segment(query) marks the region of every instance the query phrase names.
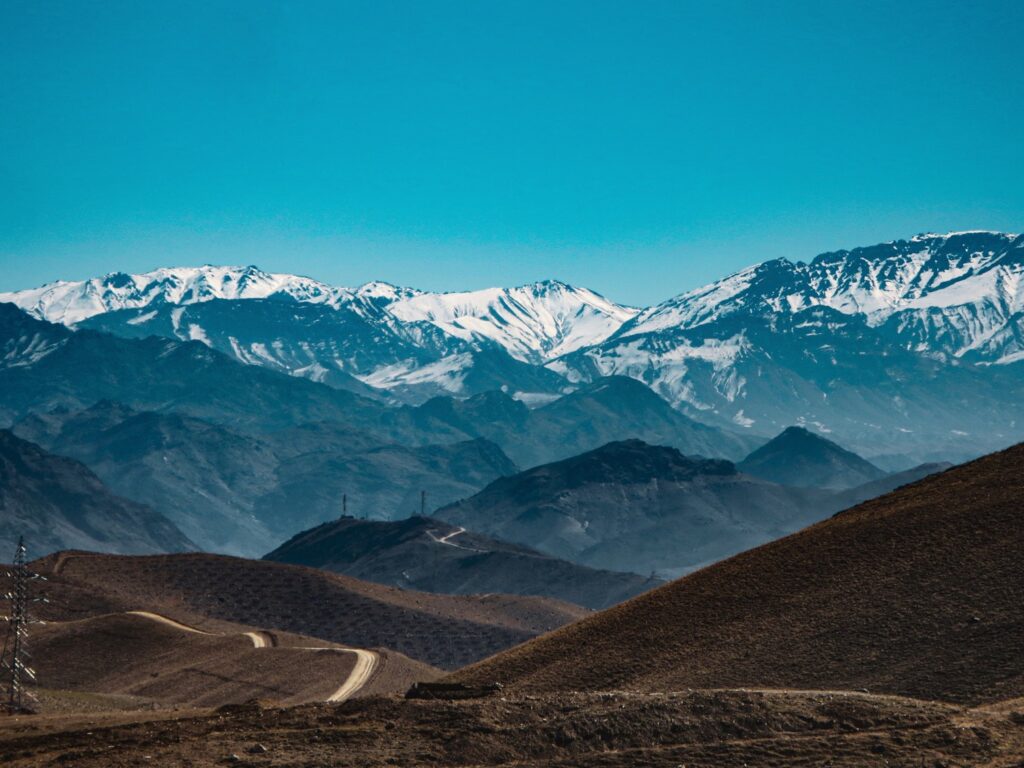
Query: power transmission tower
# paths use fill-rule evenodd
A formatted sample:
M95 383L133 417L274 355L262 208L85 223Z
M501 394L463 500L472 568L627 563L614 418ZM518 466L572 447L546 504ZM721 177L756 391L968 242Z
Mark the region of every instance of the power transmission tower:
M426 503L426 497L427 495L425 490L421 490L421 496L420 515L425 517Z
M11 571L6 572L7 577L12 580L12 590L1 597L10 603L10 612L7 617L8 627L0 660L0 666L4 679L3 701L0 706L10 714L34 711L37 703L32 693L25 689L27 685L35 682L35 671L26 663L30 657L27 646L30 617L28 608L31 602L45 601L45 598L32 598L29 593L30 582L44 577L29 571L27 566L26 549L23 538L20 536Z

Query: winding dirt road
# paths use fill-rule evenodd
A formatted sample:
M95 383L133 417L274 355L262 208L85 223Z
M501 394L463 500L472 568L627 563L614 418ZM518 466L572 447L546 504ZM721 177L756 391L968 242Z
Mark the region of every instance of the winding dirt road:
M333 652L352 653L356 655L356 661L348 677L338 689L324 700L331 703L339 703L345 701L364 687L371 678L379 663L379 654L363 649L327 646L290 646L294 650L301 650L315 652ZM126 613L143 617L183 631L210 636L225 636L224 634L205 631L182 623L168 617L147 611L135 610ZM273 637L269 632L251 631L242 633L251 640L254 648L268 648L277 646Z

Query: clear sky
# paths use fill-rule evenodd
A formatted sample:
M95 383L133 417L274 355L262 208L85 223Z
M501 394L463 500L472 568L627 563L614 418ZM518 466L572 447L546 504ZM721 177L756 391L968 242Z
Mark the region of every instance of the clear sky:
M306 274L340 285L382 279L429 289L466 289L555 277L594 288L622 302L649 304L767 257L809 258L819 252L936 231L978 228L1024 230L1024 3L1019 0L732 2L426 0L350 2L4 0L0 7L0 290L162 265L237 263Z

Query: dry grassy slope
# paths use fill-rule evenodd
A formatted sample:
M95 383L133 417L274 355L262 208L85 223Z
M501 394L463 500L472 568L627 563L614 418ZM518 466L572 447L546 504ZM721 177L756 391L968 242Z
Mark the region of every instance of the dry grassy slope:
M297 647L254 648L251 639L240 633L216 636L191 633L137 615L115 614L63 623L46 624L32 632L32 652L40 686L50 689L137 696L165 704L184 704L194 706L219 706L255 698L287 704L326 700L348 678L355 661L354 653L304 650Z
M141 557L62 553L39 560L34 567L52 577L48 589L61 607L52 608L54 618L77 618L115 610L152 609L188 622L205 616L204 628L219 629L218 621L295 633L362 648L388 648L429 664L451 669L475 661L586 615L584 608L544 598L493 595L468 597L436 595L395 589L305 567L205 554L164 555Z
M964 702L994 701L1024 694L1024 444L907 486L783 539L729 559L563 629L456 673L455 679L470 682L500 681L517 689L540 691L622 689L652 691L702 687L753 687L858 689Z

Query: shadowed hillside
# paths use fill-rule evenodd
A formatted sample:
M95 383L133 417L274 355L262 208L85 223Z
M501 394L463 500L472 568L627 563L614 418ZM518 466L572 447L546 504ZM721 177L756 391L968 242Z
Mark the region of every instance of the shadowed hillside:
M731 462L686 456L672 447L650 445L638 439L609 443L586 453L495 480L476 495L437 510L434 516L489 536L529 546L545 553L596 568L674 576L789 533L834 511L832 493L819 489L786 487L741 474Z
M149 507L116 495L91 471L78 461L49 453L36 444L20 439L8 430L0 431L0 558L6 559L13 555L19 535L24 534L38 551L49 551L70 546L87 547L125 553L152 553L195 549L195 545L168 519Z
M854 508L789 537L729 559L566 628L455 674L457 680L477 683L499 681L516 689L535 691L627 689L658 691L703 687L753 687L857 689L966 702L994 701L1024 695L1024 661L1019 640L1024 636L1024 569L1020 568L1024 536L1024 444L930 477Z
M736 466L740 471L772 482L793 486L844 489L875 481L883 477L885 472L856 454L821 436L800 427L789 427L770 441L753 452Z
M529 548L490 538L435 519L415 516L405 520L389 522L360 520L348 517L299 533L266 556L266 560L311 566L375 582L404 588L452 594L497 593L546 596L597 609L608 607L662 584L661 580L623 572L597 570L545 555Z

